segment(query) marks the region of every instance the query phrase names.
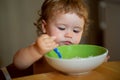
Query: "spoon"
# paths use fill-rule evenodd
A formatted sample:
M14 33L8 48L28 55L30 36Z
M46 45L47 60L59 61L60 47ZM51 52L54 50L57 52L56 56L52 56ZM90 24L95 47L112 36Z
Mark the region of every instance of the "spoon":
M59 50L57 49L59 48L54 48L55 53L56 53L61 60L62 56Z

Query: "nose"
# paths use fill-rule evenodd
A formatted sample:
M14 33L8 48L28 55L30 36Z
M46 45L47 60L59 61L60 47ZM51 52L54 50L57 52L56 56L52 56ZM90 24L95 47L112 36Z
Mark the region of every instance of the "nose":
M73 36L73 32L69 31L65 33L65 37L68 38L72 38Z

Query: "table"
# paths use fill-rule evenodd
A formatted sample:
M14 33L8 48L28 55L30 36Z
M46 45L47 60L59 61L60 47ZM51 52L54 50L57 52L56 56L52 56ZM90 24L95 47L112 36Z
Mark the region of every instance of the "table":
M53 72L38 74L32 75L18 78L12 79L15 80L120 80L120 61L115 61L111 62L108 62L104 63L96 69L86 74L78 75L80 76L76 75L77 76L70 75L66 75L59 72Z

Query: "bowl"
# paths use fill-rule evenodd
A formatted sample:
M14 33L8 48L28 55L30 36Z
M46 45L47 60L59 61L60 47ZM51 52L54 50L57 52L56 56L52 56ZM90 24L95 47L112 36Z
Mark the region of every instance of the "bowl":
M78 75L82 74L87 73L93 70L102 64L105 60L108 53L108 50L105 48L101 46L86 44L81 44L77 45L71 45L67 46L69 45L59 46L58 48L62 55L62 56L61 60L60 57L59 59L57 55L53 50L46 54L45 57L45 58L49 65L50 65L57 70L66 74L73 75Z

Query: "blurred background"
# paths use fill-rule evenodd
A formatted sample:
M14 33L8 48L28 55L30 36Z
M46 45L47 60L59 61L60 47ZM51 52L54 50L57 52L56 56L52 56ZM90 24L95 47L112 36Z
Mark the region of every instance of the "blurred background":
M12 63L13 56L18 49L25 47L32 43L36 38L37 37L36 33L36 29L34 25L32 24L37 20L38 14L37 16L37 11L40 9L41 5L44 0L0 0L0 67L3 67L8 65ZM102 46L106 47L109 51L110 59L110 61L119 60L120 60L119 46L120 44L120 37L119 33L120 29L119 24L120 26L120 15L119 17L120 11L120 0L85 0L87 4L88 4L91 23L89 27L88 34L89 35L83 36L81 43L93 44Z

